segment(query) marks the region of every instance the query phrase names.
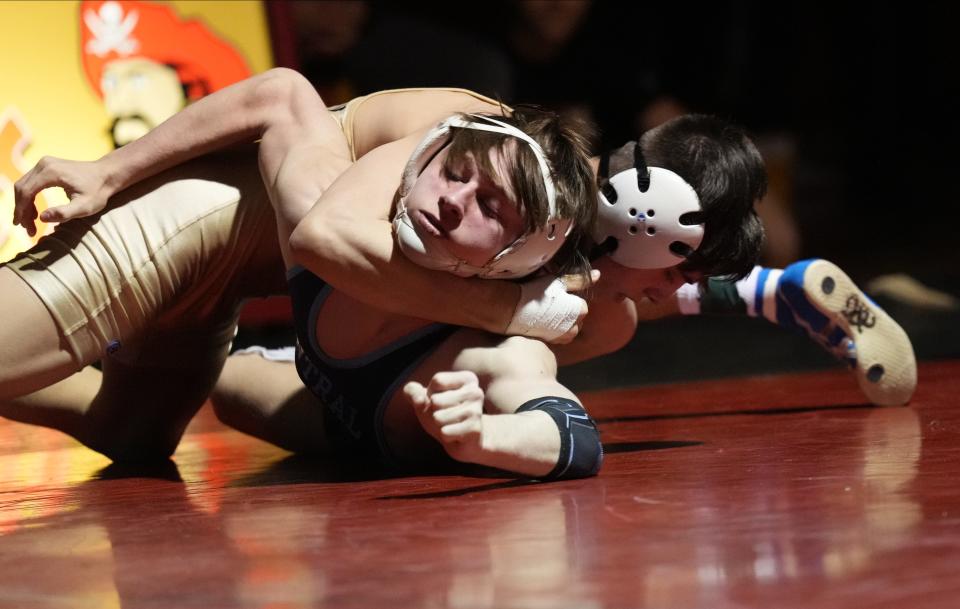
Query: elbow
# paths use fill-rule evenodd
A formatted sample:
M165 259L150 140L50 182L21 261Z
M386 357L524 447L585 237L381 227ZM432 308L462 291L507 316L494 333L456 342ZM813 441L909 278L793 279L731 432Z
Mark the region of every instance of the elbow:
M306 266L308 260L314 257L318 252L318 245L324 242L322 226L317 226L317 223L305 218L294 229L291 233L288 240L288 249L293 262L300 265Z
M309 269L317 275L325 278L336 271L335 262L341 258L340 253L343 248L342 240L329 221L315 210L298 224L291 233L288 239L288 250L291 258L291 262Z
M602 466L604 455L599 431L595 422L578 402L567 398L549 396L529 401L518 408L516 412L524 412L530 410L542 410L552 418L560 433L560 450L556 464L552 471L541 478L547 480L557 480L590 477L597 475Z
M318 96L311 83L302 75L294 70L286 68L272 68L257 76L255 85L248 100L248 105L256 111L262 118L261 123L266 124L269 120L288 115L299 99L305 95Z
M568 452L563 450L557 463L552 471L541 478L546 481L555 480L566 480L593 477L599 474L604 458L604 452L599 433L595 427L591 431L579 432L575 441L575 447Z
M258 81L257 94L261 100L287 101L291 98L295 91L305 85L312 87L304 76L294 70L287 68L278 67L269 69L256 77Z
M591 419L592 429L583 433L579 439L581 444L571 460L570 466L567 470L565 478L579 478L596 476L602 467L604 456L603 446L601 441L599 432Z

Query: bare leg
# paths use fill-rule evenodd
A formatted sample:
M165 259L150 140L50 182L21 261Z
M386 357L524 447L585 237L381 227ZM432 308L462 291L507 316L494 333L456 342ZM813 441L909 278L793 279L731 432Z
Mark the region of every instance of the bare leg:
M64 432L115 461L132 462L166 459L172 455L188 423L205 401L216 380L226 353L225 348L219 358L214 353L205 364L179 368L159 366L142 366L108 358L103 361L103 371L88 367L50 386L26 395L0 401L0 416L20 422L52 428Z
M257 174L253 154L238 153L221 160L213 157L184 166L120 195L137 199L83 225L67 226L56 234L62 244L85 253L106 238L129 248L106 250L95 263L73 265L71 274L54 265L70 256L37 246L20 269L32 278L46 272L47 285L62 282L70 294L116 295L111 287L122 286L137 298L106 298L112 316L92 333L104 341L91 349L67 351L67 328L76 328L75 321L55 323L51 310L63 314L55 297L49 308L23 279L8 268L0 268L0 290L6 310L0 324L0 414L15 420L59 429L116 460L164 459L173 452L186 425L212 389L227 355L239 299L248 294L263 294L282 283L282 267L273 233L272 212ZM197 178L237 185L227 199L206 201L209 195L222 196L224 189L176 179ZM89 271L117 258L117 266L102 284ZM95 316L106 309L83 297L86 316ZM104 356L103 372L88 368L70 377L78 368ZM120 353L104 357L110 338L123 345ZM136 221L118 222L116 214L128 214L135 205ZM140 261L121 268L126 258L112 254L121 250ZM33 270L37 259L42 259L49 270ZM82 241L79 246L70 239L76 234ZM238 204L235 192L241 193L244 201ZM216 211L205 213L210 202Z
M79 372L50 386L22 396L0 401L0 416L19 422L58 429L76 438L84 425L84 417L100 388L102 377L101 371L91 367L87 367Z
M45 305L26 283L12 271L6 268L0 268L0 292L3 304L3 321L0 325L0 401L27 394L62 380L76 371L76 365L71 356L61 343L59 332Z
M323 406L303 385L292 362L270 361L256 354L243 354L229 357L211 395L211 400L218 418L228 426L298 454L326 454L328 450L325 434Z

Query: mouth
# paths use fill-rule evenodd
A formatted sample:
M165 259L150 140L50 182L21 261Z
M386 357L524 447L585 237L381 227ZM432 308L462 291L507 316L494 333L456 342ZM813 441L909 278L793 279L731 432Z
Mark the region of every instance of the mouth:
M447 232L442 226L437 218L431 214L421 210L414 210L414 215L415 221L419 227L423 229L426 233L437 238L446 238Z

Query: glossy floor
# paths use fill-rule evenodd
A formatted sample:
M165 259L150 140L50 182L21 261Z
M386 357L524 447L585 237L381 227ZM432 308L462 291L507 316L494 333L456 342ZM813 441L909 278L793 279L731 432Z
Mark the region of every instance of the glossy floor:
M550 484L444 475L369 481L337 465L302 461L220 426L206 410L191 427L173 463L148 470L126 471L52 432L0 421L0 608L263 607L650 608L935 608L960 607L960 361L924 363L918 392L911 407L883 409L864 406L846 373L820 372L590 393L584 399L600 421L608 456L600 477Z

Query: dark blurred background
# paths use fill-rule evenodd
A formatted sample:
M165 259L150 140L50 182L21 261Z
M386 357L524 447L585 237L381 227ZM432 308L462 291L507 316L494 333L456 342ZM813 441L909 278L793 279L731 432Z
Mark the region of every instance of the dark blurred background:
M684 111L718 114L744 126L755 139L768 165L771 191L758 207L769 234L763 262L776 267L810 256L826 257L840 264L908 329L921 359L960 356L960 257L957 253L957 112L960 50L949 3L900 5L781 3L721 0L706 4L593 1L491 1L480 3L377 1L321 2L275 0L268 3L279 64L303 71L330 105L381 89L429 86L462 86L510 103L533 103L591 119L597 127L596 150L615 146ZM633 343L620 354L565 370L563 379L579 388L832 366L834 361L804 338L790 336L760 320L681 319L642 325ZM249 337L267 342L277 339L273 334Z

